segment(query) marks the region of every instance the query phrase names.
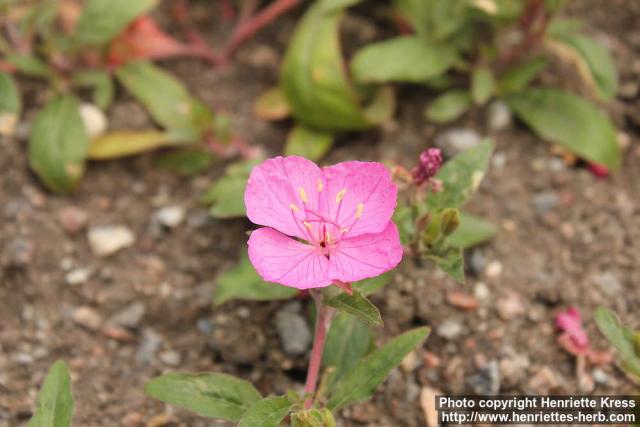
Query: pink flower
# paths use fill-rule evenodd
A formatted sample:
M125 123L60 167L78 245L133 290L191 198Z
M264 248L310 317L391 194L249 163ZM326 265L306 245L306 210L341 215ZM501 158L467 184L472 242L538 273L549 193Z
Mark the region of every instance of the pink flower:
M248 217L254 223L265 226L252 232L248 244L250 261L264 280L300 289L326 287L336 282L349 283L379 275L395 267L403 256L397 228L391 218L396 205L397 189L387 169L381 163L350 161L323 168L302 157L292 156L269 159L253 169L249 178L244 198Z
M566 311L558 313L556 316L556 326L565 333L559 338L568 351L574 353L585 353L589 348L589 342L587 334L582 325L582 322L580 314L576 308L570 307Z
M415 184L420 185L429 180L435 176L442 165L443 161L441 150L437 148L431 148L424 151L420 154L420 164L414 168L412 172Z

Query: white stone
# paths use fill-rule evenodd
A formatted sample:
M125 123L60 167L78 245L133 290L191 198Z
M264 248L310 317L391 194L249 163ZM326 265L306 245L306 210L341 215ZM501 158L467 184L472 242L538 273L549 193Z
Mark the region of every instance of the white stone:
M173 228L179 225L184 221L185 215L185 210L180 206L175 205L173 206L169 206L163 207L156 211L155 216L156 220L162 225L169 228Z
M99 136L105 132L107 128L107 119L105 113L101 109L94 105L89 103L82 103L79 108L79 111L83 121L88 137L94 137Z
M487 110L487 120L489 128L494 131L500 131L505 129L511 125L512 119L512 115L511 111L508 106L504 102L500 101L493 101Z
M111 255L122 249L132 245L135 241L135 237L133 233L128 227L121 225L115 225L113 226L103 226L91 228L88 233L88 239L90 247L93 253L99 257L103 257Z
M70 271L65 277L65 282L69 285L78 285L86 282L90 278L92 271L88 268L77 268Z

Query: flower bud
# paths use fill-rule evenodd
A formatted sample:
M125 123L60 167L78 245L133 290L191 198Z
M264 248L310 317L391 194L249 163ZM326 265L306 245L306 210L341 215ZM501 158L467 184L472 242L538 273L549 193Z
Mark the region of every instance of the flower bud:
M448 208L443 211L441 215L441 220L440 225L442 233L446 236L448 236L454 232L458 228L460 224L460 210L453 208Z
M421 153L419 157L420 161L419 165L414 168L412 172L415 185L420 185L428 181L435 176L442 165L443 161L441 150L437 148L430 148Z

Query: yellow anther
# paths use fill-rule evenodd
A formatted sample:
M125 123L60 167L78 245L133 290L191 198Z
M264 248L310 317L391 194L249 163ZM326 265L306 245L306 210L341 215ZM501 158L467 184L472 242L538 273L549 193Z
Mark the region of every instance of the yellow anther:
M340 203L342 199L343 199L345 195L347 190L345 189L343 189L339 191L336 196L336 203Z
M320 179L319 177L317 186L318 192L322 192L323 188L323 184L322 179Z
M299 187L299 195L301 199L304 203L308 202L308 199L305 190L303 189L305 188Z
M344 234L345 233L349 231L349 229L347 228L344 228L340 229L340 232Z
M300 210L299 209L295 204L290 204L289 206L291 210L296 212Z
M357 205L357 209L355 214L355 218L360 218L362 215L364 207L364 204L361 203Z
M331 243L331 236L329 232L327 232L325 233L326 237L325 235L325 240L327 244Z
M309 222L305 221L303 221L304 226L308 229L311 230L312 230L312 226Z

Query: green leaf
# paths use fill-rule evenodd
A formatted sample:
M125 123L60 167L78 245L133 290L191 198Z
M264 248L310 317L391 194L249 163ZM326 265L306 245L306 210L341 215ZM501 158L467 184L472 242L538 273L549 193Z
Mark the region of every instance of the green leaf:
M600 98L604 100L609 100L613 99L617 91L618 79L617 73L613 59L609 51L605 46L586 36L580 35L565 35L557 39L576 52L578 57L583 61L590 73L588 80L594 84L597 93Z
M329 132L318 131L298 124L290 133L287 138L284 153L286 155L298 155L316 161L323 157L329 150L333 144L334 139L334 135Z
M108 42L125 29L126 26L137 17L151 10L156 4L158 0L87 0L82 8L82 11L74 28L73 39L78 46L95 45L101 45Z
M561 37L574 35L582 30L584 26L583 22L577 19L569 18L570 19L562 18L556 18L551 21L546 31L547 35L548 35L554 38L559 38Z
M372 396L376 389L384 380L390 371L401 363L405 356L426 339L430 332L429 328L423 327L405 333L393 339L383 346L359 361L357 365L344 376L342 380L338 383L327 404L330 410L335 411L349 404L365 401Z
M180 373L168 373L150 380L145 386L145 393L149 396L167 403L185 408L205 417L217 418L232 421L238 421L247 411L253 405L261 400L261 396L251 383L232 376L218 373L204 373L200 374Z
M414 216L412 207L408 204L398 204L393 215L393 220L398 228L401 243L404 245L409 245L416 231Z
M393 117L396 105L396 95L392 86L384 86L379 88L375 94L373 100L364 108L364 114L369 122L379 124L389 122Z
M203 196L202 200L204 204L212 205L210 213L213 217L220 218L226 218L241 217L245 216L246 209L244 203L244 194L249 175L252 168L262 160L259 159L239 161L231 164L226 168L224 175L216 180Z
M268 90L258 97L253 106L254 114L258 117L265 120L279 120L287 118L291 113L290 106L284 93L280 87L276 86Z
M483 219L470 214L462 213L460 224L455 232L448 237L448 243L455 247L466 249L479 245L493 238L497 232L496 226L493 224Z
M463 250L457 247L445 246L446 247L440 248L436 251L431 251L425 256L432 261L442 270L458 283L465 283Z
M191 96L183 84L177 79L149 62L139 61L129 63L118 69L116 75L118 79L135 98L143 104L157 123L172 130L179 130L184 133L184 138L193 141L199 141L203 132L210 129L213 124L213 114L208 107L198 100Z
M259 276L249 261L246 250L242 250L243 254L237 265L231 269L220 274L217 279L217 283L214 298L214 305L218 306L232 299L263 301L287 299L293 298L298 292L296 289L273 283L267 283Z
M615 313L603 307L599 307L595 313L595 320L600 330L614 347L618 350L622 359L622 366L632 374L640 378L640 355L636 352L634 340L634 334L632 330L620 324L620 322Z
M547 59L543 57L535 57L530 60L523 63L509 70L501 76L497 84L497 90L499 94L507 94L524 90L546 66L548 63Z
M465 26L468 22L468 17L469 5L473 2L459 1L427 0L395 0L394 3L400 12L412 25L418 34L433 40L445 41Z
M48 78L53 74L53 70L43 61L34 55L30 54L10 54L5 57L6 61L14 66L19 72L32 77Z
M493 142L489 140L485 141L470 149L456 156L451 160L445 163L436 176L443 184L443 192L433 193L427 198L427 204L431 210L435 210L447 208L454 208L462 206L477 189L485 175L494 146Z
M289 413L293 407L293 403L285 396L271 396L261 400L252 405L246 413L242 417L237 427L278 427L282 421Z
M451 66L456 58L455 52L446 46L434 44L415 36L403 36L384 41L371 44L358 51L351 62L351 70L355 80L362 82L387 82L392 81L422 83L443 73Z
M212 164L214 157L210 152L202 148L188 148L184 149L180 149L170 152L162 154L156 159L154 163L159 168L183 175L195 175L206 171Z
M323 7L323 2L316 2L308 10L298 24L285 56L281 78L281 86L291 107L292 113L296 120L307 126L321 130L356 130L370 128L372 125L364 115L361 103L344 70L338 35L338 26L342 13L342 8L334 9Z
M103 110L107 109L113 100L114 94L114 86L112 78L107 72L99 71L84 71L75 74L73 77L74 84L83 87L92 87L94 91L93 94L93 102Z
M585 100L569 93L553 89L533 88L518 94L512 94L506 97L506 101L515 114L530 127L541 137L554 143L561 145L587 160L604 165L613 170L618 169L620 164L620 150L617 142L615 128L607 116L596 107Z
M464 90L452 90L440 96L428 106L425 112L427 119L435 123L446 123L455 120L465 113L472 104L472 99L468 91Z
M72 96L67 95L57 97L50 101L43 110L38 113L33 123L29 141L29 160L31 167L47 187L55 192L67 193L73 189L83 175L89 142L82 119L79 112L77 100Z
M378 290L390 283L392 275L390 272L380 275L373 278L364 279L360 281L352 283L352 287L364 295L369 295L374 293Z
M374 346L373 336L368 326L353 316L345 313L339 313L333 320L326 341L322 364L330 375L323 383L326 391L330 392L338 381L348 372L357 365L358 361L368 353Z
M485 103L490 99L494 92L495 82L492 71L485 67L480 67L473 70L471 85L471 92L473 100L477 105L481 105Z
M291 427L336 427L336 423L332 413L327 408L319 409L312 408L310 409L301 410L291 414Z
M95 138L91 141L88 156L91 160L107 160L135 155L163 147L171 146L184 145L181 138L169 132L165 132L153 130L147 131L116 131L104 134Z
M12 76L8 73L0 72L0 94L3 94L0 98L0 135L12 135L18 122L22 107L21 99L16 85Z
M61 361L57 361L51 367L45 379L37 399L37 408L35 413L29 422L27 427L66 427L70 426L73 413L74 402L71 389L71 381L68 369L65 363Z
M381 326L383 323L380 313L376 306L372 303L360 292L354 289L352 295L342 292L335 296L324 301L324 304L328 306L333 307L341 311L355 316L368 324L375 326Z

